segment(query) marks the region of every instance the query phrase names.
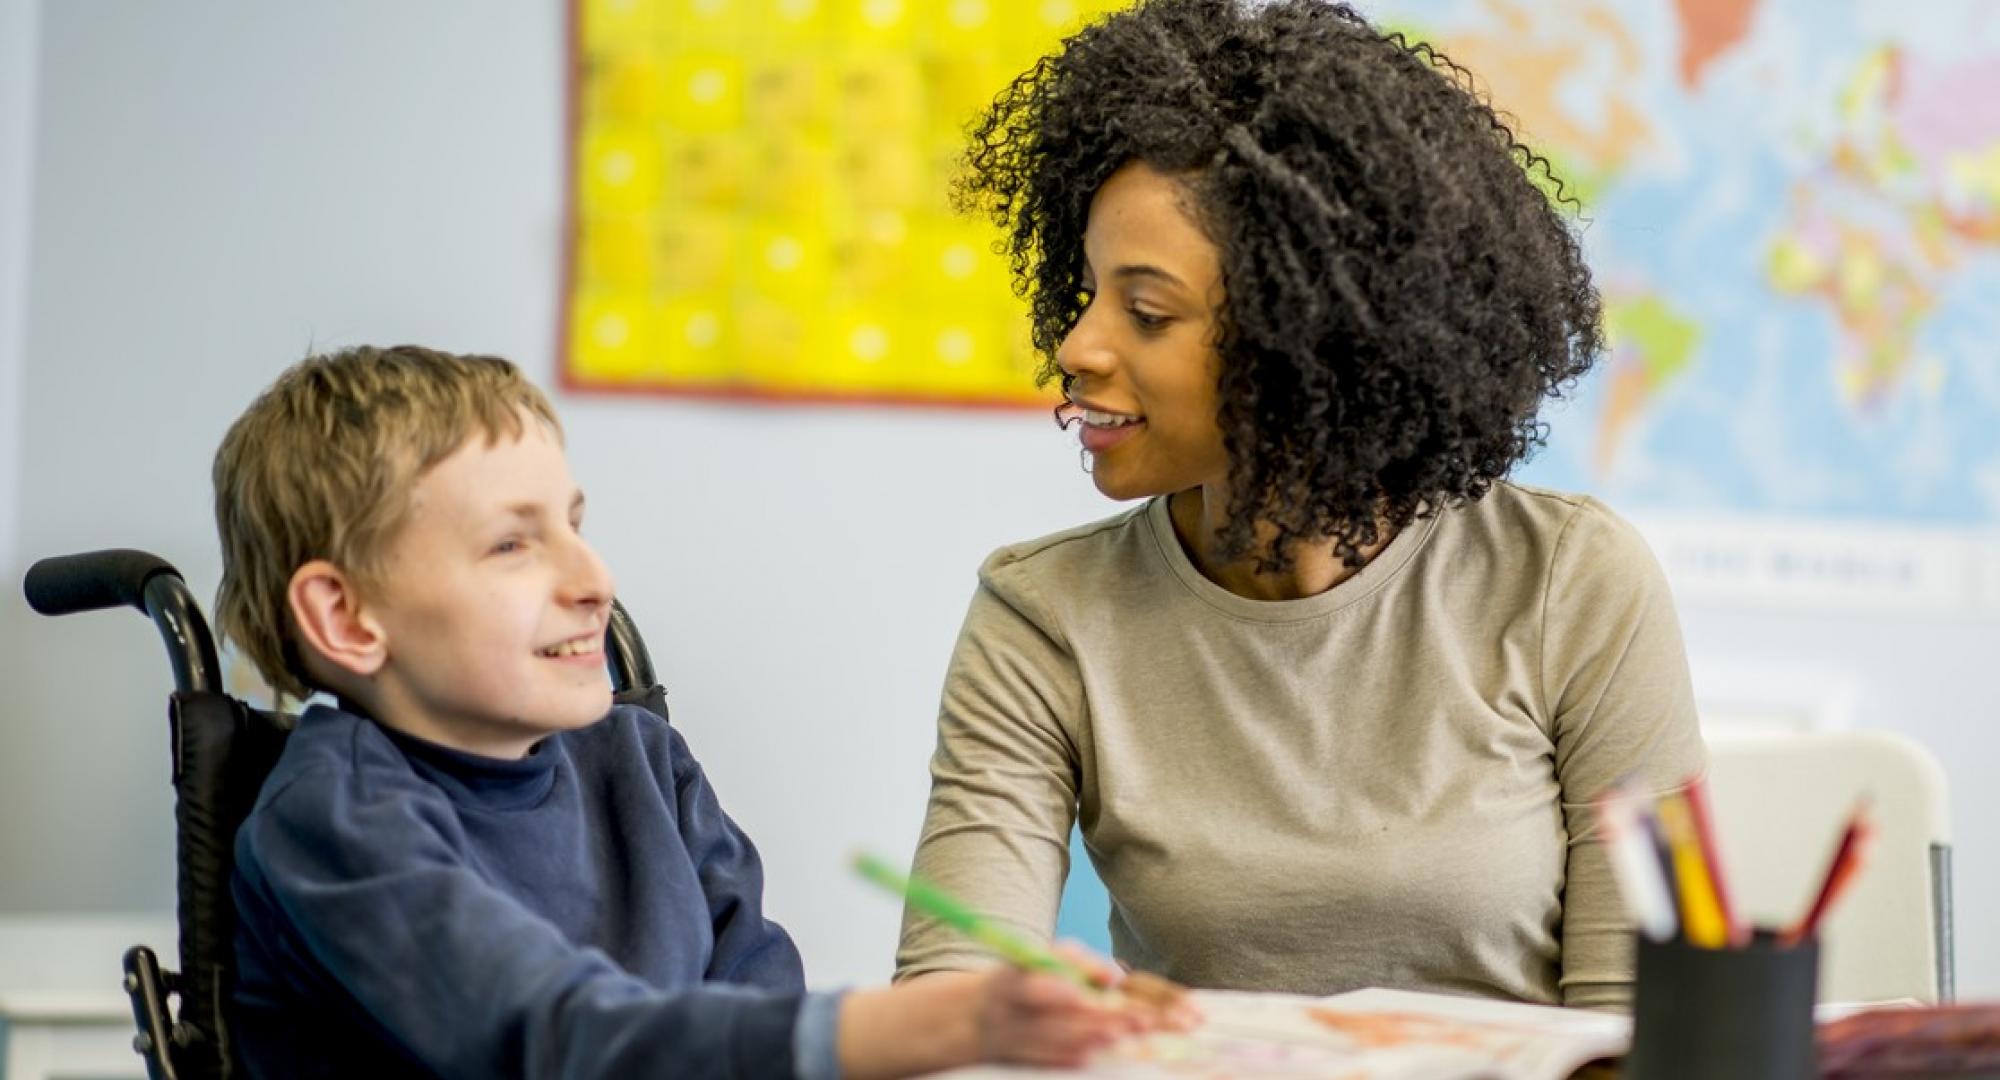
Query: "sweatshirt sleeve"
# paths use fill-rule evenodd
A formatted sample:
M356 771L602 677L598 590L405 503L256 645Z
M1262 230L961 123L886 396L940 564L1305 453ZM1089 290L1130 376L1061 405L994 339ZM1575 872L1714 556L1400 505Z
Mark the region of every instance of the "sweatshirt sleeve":
M1703 773L1706 761L1681 634L1665 576L1637 531L1595 501L1585 499L1572 514L1554 551L1544 610L1542 688L1553 725L1555 760L1568 839L1562 923L1560 988L1565 1005L1628 1006L1633 972L1633 930L1605 856L1595 823L1594 802L1611 787L1627 779L1655 791L1667 791Z
M929 803L915 858L915 874L966 900L993 919L1032 939L1046 940L1052 934L1068 866L1069 835L1078 810L1078 752L1065 722L1079 722L1086 702L1077 664L1018 564L1006 564L1004 551L986 564L949 664L940 707ZM939 921L906 906L896 976L989 965L991 956Z
M763 914L764 876L760 856L749 838L724 811L716 793L678 729L668 729L676 803L682 838L707 899L715 944L706 976L708 980L798 991L803 989L802 960L788 932Z
M574 946L552 925L483 880L465 864L463 836L444 798L414 779L374 777L367 781L318 769L271 794L238 835L237 903L284 926L315 977L329 980L329 1007L345 1007L427 1070L446 1076L587 1078L650 1075L717 1077L794 1075L794 1037L803 995L718 984L665 993L624 972L599 950Z

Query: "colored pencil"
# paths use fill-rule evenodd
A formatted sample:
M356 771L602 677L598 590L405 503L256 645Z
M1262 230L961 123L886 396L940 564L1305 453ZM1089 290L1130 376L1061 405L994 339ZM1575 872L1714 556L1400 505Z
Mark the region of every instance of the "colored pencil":
M1674 936L1678 923L1673 900L1651 846L1650 834L1642 829L1633 801L1636 796L1615 790L1597 802L1598 819L1608 860L1630 915L1640 931L1652 941L1666 941Z
M1728 944L1729 932L1703 854L1693 817L1684 794L1677 791L1663 796L1658 803L1659 816L1665 833L1679 890L1683 934L1690 944L1703 948L1720 948Z
M1820 888L1805 915L1781 936L1782 944L1795 944L1816 933L1819 925L1832 905L1847 889L1858 872L1864 849L1872 831L1867 812L1870 799L1865 795L1855 803Z
M1056 974L1091 989L1105 989L1104 980L1087 969L1021 937L976 912L948 893L925 881L902 873L880 858L863 853L854 856L853 865L861 877L903 897L916 909L952 927L1020 968Z
M1709 795L1705 777L1699 777L1686 785L1685 791L1688 808L1691 813L1715 898L1725 925L1728 943L1735 948L1748 945L1751 935L1749 925L1738 916L1732 903L1725 870L1709 804Z
M1646 846L1654 861L1660 878L1668 894L1670 910L1674 912L1678 933L1681 908L1680 889L1669 845L1657 811L1657 802L1644 801L1644 796L1634 796L1635 815L1639 827L1647 841Z

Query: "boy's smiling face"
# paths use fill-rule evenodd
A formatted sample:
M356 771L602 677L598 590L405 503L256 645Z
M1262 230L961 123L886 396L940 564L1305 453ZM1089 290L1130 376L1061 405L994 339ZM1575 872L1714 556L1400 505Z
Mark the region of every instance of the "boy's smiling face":
M607 568L579 533L584 505L557 436L541 422L523 412L521 437L502 436L490 443L479 433L417 480L407 514L359 608L379 637L380 658L365 695L378 720L410 734L469 753L517 759L547 734L584 727L607 714L611 701L603 651L614 586Z

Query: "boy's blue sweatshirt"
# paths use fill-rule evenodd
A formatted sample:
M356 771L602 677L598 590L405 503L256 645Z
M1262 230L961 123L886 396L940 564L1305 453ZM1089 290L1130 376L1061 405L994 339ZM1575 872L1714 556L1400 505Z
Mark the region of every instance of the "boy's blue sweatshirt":
M253 1075L278 1077L419 1075L564 1077L637 1076L789 1077L832 1073L835 1001L804 993L800 954L784 930L761 914L762 866L751 843L725 814L680 733L643 708L620 707L591 727L548 737L519 762L471 756L396 733L348 711L316 705L305 712L237 838L233 896L238 916L232 1026L240 1057Z

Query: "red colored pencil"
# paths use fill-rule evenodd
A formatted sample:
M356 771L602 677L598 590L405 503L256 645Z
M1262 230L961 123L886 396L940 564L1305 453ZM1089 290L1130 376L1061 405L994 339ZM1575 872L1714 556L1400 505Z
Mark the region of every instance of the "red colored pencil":
M1872 829L1867 819L1868 798L1864 795L1857 803L1851 814L1825 878L1811 906L1803 917L1780 937L1781 944L1794 945L1816 932L1818 926L1833 903L1846 889L1857 873L1866 841Z

